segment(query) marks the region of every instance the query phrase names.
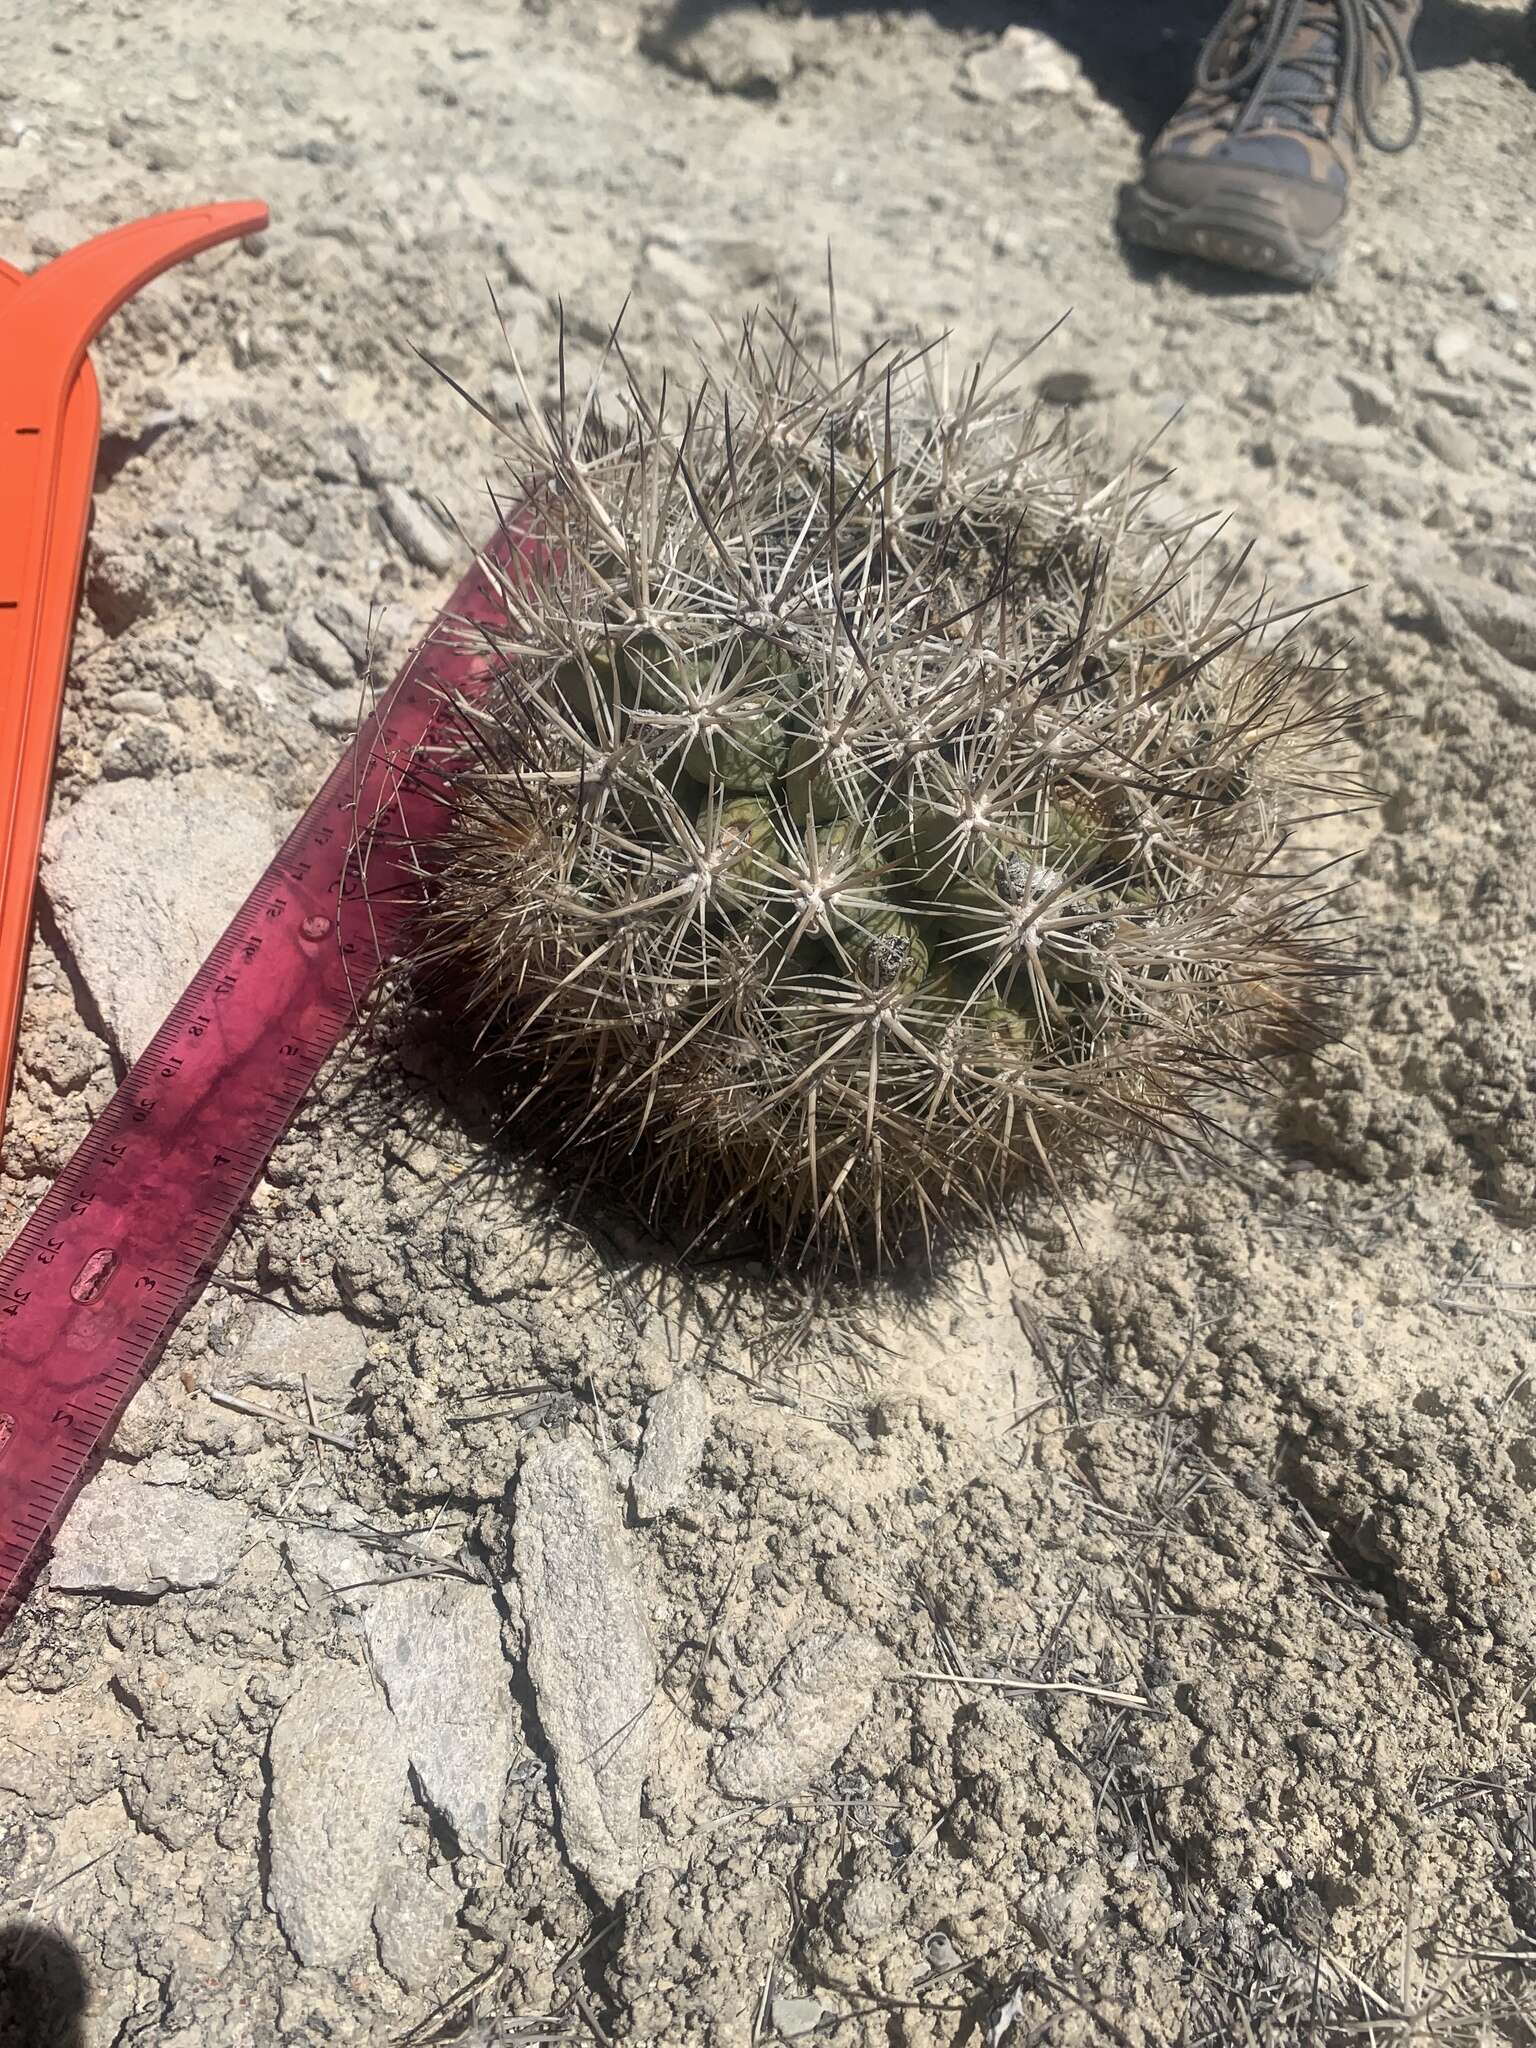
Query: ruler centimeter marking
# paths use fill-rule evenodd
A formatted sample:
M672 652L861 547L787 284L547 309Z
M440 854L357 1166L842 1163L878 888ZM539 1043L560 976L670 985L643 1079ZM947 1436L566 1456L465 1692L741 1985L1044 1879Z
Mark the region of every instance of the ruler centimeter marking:
M72 1157L0 1261L0 1629L15 1615L73 1498L104 1452L114 1426L213 1268L269 1157L325 1061L340 1046L401 937L419 888L413 854L441 829L446 813L434 774L417 768L451 733L450 698L475 696L485 675L467 627L505 617L507 600L497 579L518 575L533 551L525 533L507 530L467 574Z

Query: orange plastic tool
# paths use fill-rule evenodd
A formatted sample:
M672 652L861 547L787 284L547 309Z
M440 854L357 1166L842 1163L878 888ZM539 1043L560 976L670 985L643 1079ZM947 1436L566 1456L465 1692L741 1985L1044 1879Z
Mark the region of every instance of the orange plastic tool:
M97 384L85 351L106 321L137 289L183 258L267 225L267 208L255 201L192 208L129 223L62 254L29 276L0 261L0 1129L9 1097L31 927L37 865L55 756L62 696L79 588L100 422Z

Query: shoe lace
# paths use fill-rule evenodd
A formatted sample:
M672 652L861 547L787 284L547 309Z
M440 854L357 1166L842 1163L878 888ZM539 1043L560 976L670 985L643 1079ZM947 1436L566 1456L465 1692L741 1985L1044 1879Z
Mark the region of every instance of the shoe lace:
M1246 101L1234 123L1234 133L1252 129L1264 115L1280 111L1322 136L1332 136L1346 107L1353 110L1362 137L1380 152L1399 153L1412 145L1420 129L1423 108L1419 82L1403 34L1386 0L1273 0L1262 20L1254 23L1255 0L1232 0L1204 45L1195 72L1200 91ZM1385 137L1374 120L1371 68L1376 61L1374 39L1380 38L1408 88L1409 122L1401 137ZM1216 74L1215 53L1247 28L1255 37L1238 69ZM1313 49L1295 51L1291 46L1299 31L1310 24L1325 32Z

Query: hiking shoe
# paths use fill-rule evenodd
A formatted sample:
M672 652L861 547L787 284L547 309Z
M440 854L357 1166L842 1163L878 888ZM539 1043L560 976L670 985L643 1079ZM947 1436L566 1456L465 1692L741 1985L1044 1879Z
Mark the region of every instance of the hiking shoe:
M1419 133L1420 91L1407 46L1420 0L1231 0L1198 57L1193 90L1149 151L1141 181L1123 190L1119 225L1129 240L1306 285L1330 275L1336 261L1356 158L1363 143L1391 153L1408 148ZM1383 93L1399 74L1409 89L1409 119L1401 136L1384 136L1375 118Z

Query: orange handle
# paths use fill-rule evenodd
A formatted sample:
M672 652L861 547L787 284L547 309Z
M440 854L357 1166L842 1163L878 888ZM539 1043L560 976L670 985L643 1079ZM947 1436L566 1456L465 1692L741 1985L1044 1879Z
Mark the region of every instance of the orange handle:
M258 202L237 202L170 213L127 224L68 251L29 277L0 261L0 1128L9 1097L32 919L33 896L79 586L99 428L99 396L85 351L102 326L133 292L182 258L267 225L267 209Z

